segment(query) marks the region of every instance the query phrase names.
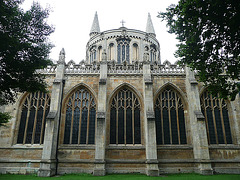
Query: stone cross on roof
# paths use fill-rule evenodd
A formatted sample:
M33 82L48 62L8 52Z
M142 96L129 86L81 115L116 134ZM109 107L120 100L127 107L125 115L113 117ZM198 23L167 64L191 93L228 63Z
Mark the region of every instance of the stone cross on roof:
M123 20L119 23L122 23L122 27L124 27L124 23L127 23Z

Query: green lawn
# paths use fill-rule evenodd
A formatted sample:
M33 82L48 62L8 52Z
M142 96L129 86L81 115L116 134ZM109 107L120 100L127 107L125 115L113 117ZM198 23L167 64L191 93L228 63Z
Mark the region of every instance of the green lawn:
M97 176L93 176L88 174L77 174L67 175L52 177L38 177L35 175L20 175L2 174L4 175L0 175L0 180L51 180L118 180L122 179L131 180L146 180L144 179L151 180L149 179L157 180L155 179L164 180L176 180L174 179L181 180L231 180L240 180L240 175L230 175L226 174L220 175L205 176L196 174L185 174L167 175L156 177L149 177L145 175L132 174L118 175L118 174L102 176L101 177Z

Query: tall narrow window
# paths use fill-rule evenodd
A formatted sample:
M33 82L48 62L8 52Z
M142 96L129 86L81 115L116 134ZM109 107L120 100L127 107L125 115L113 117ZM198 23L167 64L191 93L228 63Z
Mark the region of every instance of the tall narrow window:
M98 49L98 61L100 62L102 59L102 46L99 46Z
M135 42L133 45L133 60L138 60L138 46Z
M91 48L90 51L90 63L91 63L96 60L96 47L95 46Z
M43 144L45 127L46 119L46 117L49 111L50 103L50 98L48 94L40 92L36 92L28 95L25 100L21 107L21 116L18 134L17 143L20 144Z
M209 144L232 144L232 139L230 126L228 110L225 100L221 99L218 97L214 97L207 91L206 91L202 94L201 99L201 105L202 111L205 117L206 121L207 132Z
M185 144L187 143L186 136L185 123L184 112L184 108L182 103L182 99L179 96L177 92L170 88L167 88L159 94L156 100L155 105L155 115L156 131L157 143L158 145L165 144Z
M156 46L155 45L151 45L150 48L150 61L152 62L156 61Z
M80 87L71 94L65 106L66 106L65 128L64 135L64 144L94 144L95 142L95 135L96 113L96 106L95 101L92 94L84 87Z
M122 88L124 89L119 90L114 97L111 103L110 118L110 144L120 144L124 145L129 144L141 144L141 132L140 111L140 105L139 101L136 96L132 91L127 88Z
M109 45L109 58L110 60L114 60L114 44L112 43L110 44Z
M129 47L130 39L120 38L122 39L119 39L117 40L118 46L117 48L118 56L117 55L118 59L117 62L119 63L123 63L121 62L125 61L129 62Z

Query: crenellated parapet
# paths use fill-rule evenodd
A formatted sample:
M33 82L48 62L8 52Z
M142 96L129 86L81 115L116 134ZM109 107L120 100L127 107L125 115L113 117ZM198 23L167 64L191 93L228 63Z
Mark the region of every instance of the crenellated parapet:
M177 63L172 64L168 61L166 61L162 64L160 64L154 63L150 65L151 73L153 75L185 75L185 67L177 64Z
M131 64L126 61L120 64L116 63L117 62L113 60L111 61L107 61L107 73L110 75L129 75L127 76L136 75L142 75L143 73L143 62L136 61L132 61L132 63ZM68 75L99 75L100 71L100 62L95 61L91 64L86 63L86 61L82 61L78 64L77 64L72 60L65 65L65 74ZM172 64L168 61L166 61L162 64L158 64L157 62L151 63L150 64L150 69L151 74L156 76L167 75L179 76L180 75L185 75L185 67L177 64L177 63ZM46 75L55 75L57 66L58 65L54 64L50 66L45 67L47 68L37 70L37 74L38 73Z
M78 65L77 63L76 65L74 61L70 61L65 67L65 73L66 75L77 74L99 74L100 72L100 63L94 62L96 63L88 64L84 61L81 61Z

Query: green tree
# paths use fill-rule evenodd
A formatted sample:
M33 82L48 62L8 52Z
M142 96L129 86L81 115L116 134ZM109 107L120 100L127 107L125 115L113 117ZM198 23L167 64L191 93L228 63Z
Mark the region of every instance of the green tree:
M49 15L49 9L42 9L38 3L34 2L29 11L24 11L20 6L23 0L0 0L0 72L0 106L5 105L9 103L13 103L18 92L22 92L27 91L31 92L38 91L46 91L46 85L41 74L36 73L36 69L42 69L52 62L47 58L53 45L49 41L49 35L54 31L53 27L47 24L46 20ZM0 125L9 119L9 115L5 113L0 113Z
M167 21L167 27L169 27L169 33L175 33L179 41L178 48L175 54L177 58L179 58L181 64L185 64L197 71L199 79L215 97L219 93L220 97L225 98L231 98L231 101L235 99L236 95L240 90L240 55L239 57L240 49L240 5L239 1L235 0L180 0L178 4L169 6L166 10L166 12L159 13L158 17Z

